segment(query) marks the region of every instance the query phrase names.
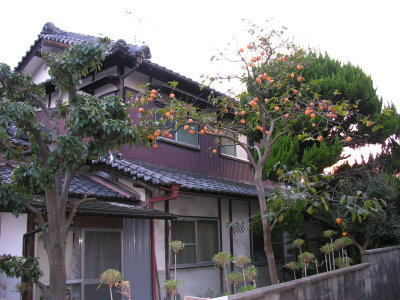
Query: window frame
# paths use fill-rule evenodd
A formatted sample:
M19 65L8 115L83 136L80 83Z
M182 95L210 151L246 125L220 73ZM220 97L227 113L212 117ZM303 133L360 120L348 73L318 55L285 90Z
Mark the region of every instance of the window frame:
M175 121L173 121L175 129L175 131L173 134L173 138L169 138L161 136L158 137L157 140L165 142L184 147L189 148L195 150L200 150L200 141L198 133L197 135L198 129L198 125L193 125L197 128L195 130L196 132L194 136L196 137L196 145L187 143L177 140L178 132L178 130L182 129L183 131L183 126L181 126L177 128L177 125ZM158 114L154 115L154 119L156 120L162 116L160 115L156 115Z
M187 222L195 222L195 241L194 245L196 246L195 251L196 258L196 262L181 264L178 263L176 266L177 269L191 268L200 267L213 266L214 264L212 260L199 262L198 259L198 252L197 247L199 243L198 238L197 221L210 221L215 222L216 226L217 240L217 253L221 250L220 239L220 221L218 218L202 217L179 217L175 220L171 221L170 228L169 236L169 240L172 241L172 222L186 221ZM174 259L174 253L169 246L170 266L170 270L173 270L175 268ZM194 243L190 243L191 245Z
M237 152L238 147L242 147L238 144L236 142L235 145L229 145L229 144L226 146L223 145L223 141L226 140L233 143L234 142L226 138L222 138L221 140L221 144L220 149L221 147L220 155L225 158L235 160L242 162L246 162L249 163L249 160L247 156L247 158L239 157L237 156L238 152L238 150ZM228 153L223 153L223 149L226 147L232 147L235 146L234 153L235 151L235 155L227 154ZM244 136L248 139L247 136L243 135Z
M66 279L67 290L69 285L80 284L80 295L81 299L85 299L85 285L96 284L100 284L100 273L98 278L85 278L85 242L86 232L118 232L120 235L120 247L121 251L120 256L121 270L122 274L124 272L123 249L123 229L115 228L103 228L81 227L70 227L69 232L77 231L81 231L79 254L80 252L80 279ZM36 234L35 243L35 256L38 250L38 242L39 238ZM37 299L37 289L35 289L33 299ZM44 282L45 285L49 284L49 282Z

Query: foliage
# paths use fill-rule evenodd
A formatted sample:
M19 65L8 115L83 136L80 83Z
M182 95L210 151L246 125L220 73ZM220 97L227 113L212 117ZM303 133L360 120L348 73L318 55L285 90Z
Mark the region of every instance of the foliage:
M327 230L323 232L323 237L327 238L331 238L336 235L337 235L337 232L333 230Z
M39 267L39 264L36 258L28 257L21 257L9 255L0 255L0 273L4 272L7 277L14 277L19 278L23 277L32 282L37 283L39 279L42 275L42 272Z
M170 246L175 254L180 253L178 252L182 251L185 246L183 242L178 240L175 240L170 243Z
M245 288L245 286L241 287L238 291L238 293L241 293L249 291L256 289L254 286L250 285L246 286Z
M99 287L104 284L106 284L110 287L114 286L120 282L122 281L122 273L119 271L115 269L107 269L107 270L103 272L100 276L100 283Z
M351 245L354 244L353 240L348 237L341 237L343 238L339 238L334 241L333 246L336 249L334 250L339 250Z
M400 217L398 205L400 190L399 179L380 167L379 163L372 159L367 164L355 165L352 167L340 168L335 176L335 182L344 193L354 194L350 201L364 204L364 208L375 206L372 202L375 199L380 199L383 208L376 213L360 218L347 214L345 208L339 204L332 205L329 215L334 216L341 216L343 220L342 225L343 231L347 231L357 247L361 251L365 250L375 243L374 247L395 244L400 241ZM321 220L327 220L327 213L323 212ZM364 197L356 196L362 192Z
M322 142L318 144L314 143L311 148L305 149L301 161L301 165L306 168L306 167L310 167L318 173L322 172L324 168L331 166L338 161L343 150L343 144L337 137L329 147L326 142Z
M174 279L168 279L163 285L163 287L169 295L174 295L175 297L178 293L178 287L180 283L180 282Z
M272 145L270 156L268 160L265 164L263 170L263 179L277 179L274 172L275 166L278 162L284 165L289 169L293 169L298 166L300 148L298 139L289 134L279 138L273 146Z
M354 147L370 143L382 143L390 136L399 131L400 125L400 119L397 114L394 105L389 106L382 109L383 105L376 92L371 78L360 68L349 63L343 64L327 55L311 53L305 57L307 67L302 70L302 74L309 83L310 88L323 99L330 99L334 105L346 101L352 105L348 106L348 117L341 115L337 115L337 121L345 132L351 132L352 141L345 146ZM323 134L324 142L318 143L311 141L304 141L299 143L298 139L289 135L282 138L272 147L270 158L266 164L264 171L264 178L276 179L276 175L273 170L273 166L278 162L291 169L301 166L305 167L310 166L317 172L321 172L325 168L337 162L342 151L342 138L334 123L328 123ZM307 126L307 120L300 120L306 122L299 122L294 126L295 132ZM361 115L369 116L369 118L360 117Z
M229 287L227 269L227 264L231 262L233 259L233 258L229 253L225 252L219 252L213 256L212 261L218 266L222 268L223 268L225 276L226 286L226 291L229 292Z
M297 239L293 241L292 246L296 248L300 248L304 245L305 241L302 239Z
M298 270L299 268L299 264L297 262L293 261L287 263L286 262L285 267L293 271L294 272Z
M303 252L303 253L298 255L298 258L302 263L307 265L308 264L315 258L314 254L309 252Z
M339 268L343 268L348 266L352 264L353 262L353 260L351 258L347 257L339 257L335 259L335 263Z
M231 262L233 258L232 257L229 253L224 252L220 252L216 254L215 254L212 259L215 264L222 268L226 268L227 264Z
M320 251L325 254L329 254L330 253L334 250L334 246L333 243L329 243L324 245L320 248Z
M243 268L248 264L252 262L251 261L248 257L243 255L238 255L240 256L235 257L233 261L234 263L235 264L240 267Z
M244 277L242 273L238 272L231 272L227 275L227 279L232 283L234 288L234 292L236 293L236 287L240 282L244 280Z
M232 282L235 285L239 284L243 279L243 277L242 273L238 272L232 272L228 274L228 280Z
M368 143L382 143L392 134L397 131L399 125L393 106L382 110L383 102L376 93L371 77L366 74L360 67L352 65L351 63L344 64L326 55L311 53L308 58L310 62L308 66L303 72L304 76L310 82L310 87L324 99L330 99L335 104L345 100L354 105L349 107L349 113L350 117L338 116L340 125L347 131L351 131L353 136L352 145L362 145ZM333 125L326 134L327 137L335 139L334 128ZM357 117L352 113L356 111L365 116L371 116L369 120Z
M345 141L351 141L351 129L341 126L341 122L350 119L369 121L368 116L359 116L357 105L344 99L332 101L313 91L311 82L303 74L310 63L308 53L285 37L285 30L264 30L252 24L248 32L251 40L245 48L233 49L235 57L230 58L228 53L221 53L215 59L225 59L238 64L238 71L233 74L218 74L214 76L206 76L204 83L227 80L238 81L244 87L243 91L231 97L211 92L208 104L197 105L196 99L179 98L178 82L170 82L171 93L168 99L163 98L157 90L148 91L139 97L133 104L136 110L141 114L140 125L147 129L148 143L154 147L157 142L157 137L172 138L174 133L181 127L192 135L198 134L212 136L215 140L215 147L209 150L213 156L227 145L236 145L246 152L250 164L254 171L254 183L256 187L260 208L260 216L266 245L271 244L272 232L276 225L284 221L285 213L294 209L300 211L306 207L310 214L316 207L327 207L331 198L317 191L317 182L303 184L301 179L305 172L311 173L312 169L292 172L288 176L287 187L279 187L267 198L263 183L263 169L279 139L289 134L301 143L320 143L325 139ZM273 284L278 282L275 260L272 248L267 246L266 250L270 278ZM147 103L156 100L165 104L152 110L147 110ZM279 180L291 171L287 169L274 171ZM242 136L249 136L252 140L243 141ZM296 188L291 188L291 181L296 181ZM161 117L156 120L152 117L155 113Z
M258 269L253 265L252 265L248 267L243 271L245 271L245 275L246 279L253 283L254 286L256 286L255 282L258 274Z
M37 223L43 228L43 239L49 260L50 268L50 284L47 295L52 299L60 299L65 295L66 285L66 269L60 262L65 261L65 243L68 230L75 217L77 207L82 203L94 199L85 197L74 202L75 207L70 213L66 212L69 188L76 171L84 165L87 160L96 159L112 150L126 144L132 144L143 140L137 127L133 123L128 114L131 105L119 97L113 96L101 98L79 91L81 80L92 72L99 71L109 48L109 39L100 39L96 41L75 44L58 53L48 53L42 51L41 58L57 91L52 96L52 109L47 108L49 100L43 85L34 83L30 75L13 71L6 64L0 64L0 144L9 158L24 160L24 154L9 141L7 135L7 127L16 126L18 135L25 134L29 140L30 148L28 162L15 167L10 183L0 185L0 205L10 209L16 214L25 208L35 215ZM46 209L43 213L30 205L27 200L32 198L39 192L44 193ZM44 213L47 213L45 222Z

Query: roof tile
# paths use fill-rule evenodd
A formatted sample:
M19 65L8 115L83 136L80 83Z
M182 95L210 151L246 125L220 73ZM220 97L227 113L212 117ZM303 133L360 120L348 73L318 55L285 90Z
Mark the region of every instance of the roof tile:
M129 173L133 175L137 178L144 181L168 187L174 184L179 184L182 190L229 195L234 195L248 197L256 197L257 195L256 189L254 185L238 182L184 170L171 168L164 166L151 163L127 158L123 159L112 159L104 157L93 163L104 163L115 168L123 170L125 173ZM120 168L119 166L127 166L128 164L129 167Z

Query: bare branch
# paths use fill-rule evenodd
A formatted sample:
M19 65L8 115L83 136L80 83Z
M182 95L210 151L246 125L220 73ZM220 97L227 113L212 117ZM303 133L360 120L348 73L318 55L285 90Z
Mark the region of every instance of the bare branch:
M87 194L84 194L84 197L80 200L79 201L75 201L72 211L69 214L67 219L66 228L64 228L64 232L65 230L66 232L71 225L76 215L78 207L82 204L88 202L92 201L96 201L96 198L87 198Z
M281 207L277 214L276 215L274 220L270 227L271 227L271 231L273 230L275 226L278 221L278 218L281 213L283 213L286 209L287 211L287 207Z
M39 224L39 225L43 226L47 223L44 220L41 210L34 208L33 206L26 202L24 205L30 212L34 214Z

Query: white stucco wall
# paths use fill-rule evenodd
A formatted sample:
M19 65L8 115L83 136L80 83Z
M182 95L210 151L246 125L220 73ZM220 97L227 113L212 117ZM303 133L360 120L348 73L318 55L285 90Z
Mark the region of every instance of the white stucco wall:
M148 89L144 87L142 87L139 85L147 84L149 80L148 76L142 73L136 72L134 72L126 77L125 76L124 82L124 86L135 90L141 92L146 92Z
M43 63L41 63L38 67L33 73L32 75L32 79L34 83L42 83L51 78L49 74L48 75L48 70L45 69Z
M0 212L0 254L8 254L22 256L23 236L26 232L27 226L27 215L25 214L21 215L18 217L13 216L11 213ZM20 294L14 291L16 284L20 283L20 279L6 277L3 273L0 273L0 299L4 298L8 300L20 300Z
M97 96L101 96L115 91L116 89L116 85L112 84L106 84L102 86L101 87L94 90L94 94Z
M248 201L234 200L232 202L232 220L233 224L244 224L240 231L239 229L234 231L233 238L233 242L234 256L241 255L245 255L250 258L251 254L250 253L250 240L249 229L250 223L249 225L249 220Z
M95 79L99 79L99 78L111 75L117 75L117 66L115 66L117 65L113 66L107 69L101 71L95 74Z

